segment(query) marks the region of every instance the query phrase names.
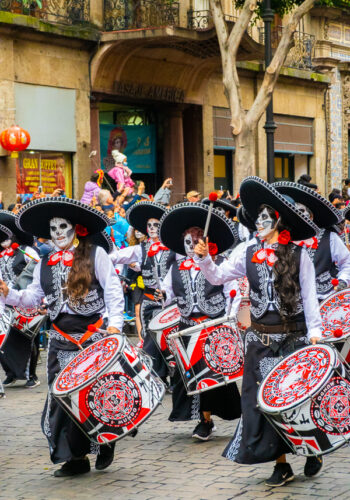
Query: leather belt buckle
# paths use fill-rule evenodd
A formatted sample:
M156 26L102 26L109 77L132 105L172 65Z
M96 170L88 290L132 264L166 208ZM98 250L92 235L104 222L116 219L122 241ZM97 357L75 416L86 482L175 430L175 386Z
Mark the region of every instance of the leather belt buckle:
M268 334L263 333L262 335L261 333L261 341L263 345L268 347L270 343L270 338Z

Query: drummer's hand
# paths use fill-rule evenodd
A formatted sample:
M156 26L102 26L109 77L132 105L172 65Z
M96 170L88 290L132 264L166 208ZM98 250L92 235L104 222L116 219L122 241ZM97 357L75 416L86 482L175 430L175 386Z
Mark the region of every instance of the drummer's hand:
M346 288L347 288L347 283L343 280L340 279L338 284L335 288L335 291L340 291Z
M313 345L315 345L319 342L320 338L321 337L311 337L310 339L310 343Z
M110 327L107 327L107 330L108 334L115 334L120 333L120 330L117 328L112 326L108 326Z
M205 257L208 255L209 251L209 238L207 237L205 242L202 240L198 241L200 242L195 246L194 250L195 254L199 256L200 257Z
M156 300L156 301L160 301L164 299L164 295L162 291L158 289L156 289L154 295L154 296Z
M8 293L9 293L9 289L5 282L1 280L0 281L0 295L4 295L2 296L7 297Z

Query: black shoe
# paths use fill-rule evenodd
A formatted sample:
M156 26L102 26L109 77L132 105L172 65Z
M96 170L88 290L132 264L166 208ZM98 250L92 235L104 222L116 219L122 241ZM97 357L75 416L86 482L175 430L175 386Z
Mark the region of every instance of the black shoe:
M307 477L311 478L317 477L320 473L323 467L324 463L323 457L321 456L314 456L312 457L308 457L305 464L304 469L304 475Z
M31 377L26 383L24 386L26 388L32 388L36 387L40 385L40 382L37 377Z
M69 461L63 464L62 467L54 472L54 477L69 477L86 473L90 472L90 464L89 459L86 457L82 459Z
M16 383L17 379L12 375L8 375L4 381L3 384L4 386L8 387L12 386Z
M97 456L95 464L95 468L98 470L102 470L105 469L111 465L113 461L114 457L115 442L113 442L108 445L102 445L100 448L100 452Z
M192 434L192 438L196 438L203 441L207 441L212 433L216 430L213 420L207 421L206 420L202 418L201 420L195 428Z
M269 479L265 480L265 485L273 487L277 487L282 486L294 479L294 474L291 467L289 463L277 463L274 468L274 472Z

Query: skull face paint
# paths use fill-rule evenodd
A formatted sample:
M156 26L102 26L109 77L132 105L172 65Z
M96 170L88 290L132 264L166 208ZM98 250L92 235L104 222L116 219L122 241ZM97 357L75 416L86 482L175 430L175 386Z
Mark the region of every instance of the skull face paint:
M135 230L135 234L134 232L136 238L139 239L140 239L144 236L143 233L139 232L141 231Z
M190 258L193 258L195 254L194 251L195 246L198 244L200 239L202 239L204 233L203 230L197 227L193 227L185 231L184 236L184 247L186 255Z
M74 236L74 229L72 224L68 220L61 218L54 218L50 220L50 233L51 239L56 246L61 249L65 249L69 247L73 240Z
M159 220L154 218L152 218L147 221L147 233L150 239L157 239L158 237L158 231L160 224Z
M255 222L257 229L257 234L260 239L264 239L265 238L274 230L277 223L273 220L268 211L265 207L259 214L257 219Z
M295 203L295 207L304 214L304 215L312 220L313 219L313 215L309 208L304 205L300 203Z
M5 249L10 247L10 246L12 242L12 240L10 239L6 239L8 240L3 240L5 241L1 242L1 247Z

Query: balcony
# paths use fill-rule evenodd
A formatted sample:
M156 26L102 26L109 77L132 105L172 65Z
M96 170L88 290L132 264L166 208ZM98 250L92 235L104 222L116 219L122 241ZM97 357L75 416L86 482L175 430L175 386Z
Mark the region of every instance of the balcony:
M204 31L210 29L214 27L211 11L209 10L196 10L190 9L188 12L188 28L193 29L197 31ZM225 20L232 23L236 21L237 17L232 15L225 15Z
M39 8L35 2L28 2L28 6L25 6L22 2L15 0L0 0L0 11L9 12L15 14L21 14L31 16L47 22L68 25L72 25L86 23L90 22L90 0L42 0L42 8Z
M179 26L179 2L175 2L171 0L104 0L104 31L115 31L139 29L151 28L169 26Z
M315 42L315 36L297 30L294 34L294 45L290 50L283 66L292 68L309 70L313 69L313 61ZM273 28L271 34L272 48L276 49L281 39L283 31L283 26L280 26ZM259 28L259 43L264 44L265 42L265 38L264 27Z

